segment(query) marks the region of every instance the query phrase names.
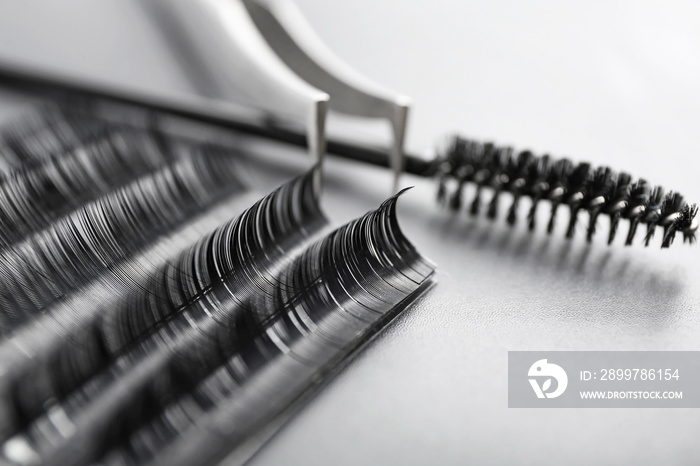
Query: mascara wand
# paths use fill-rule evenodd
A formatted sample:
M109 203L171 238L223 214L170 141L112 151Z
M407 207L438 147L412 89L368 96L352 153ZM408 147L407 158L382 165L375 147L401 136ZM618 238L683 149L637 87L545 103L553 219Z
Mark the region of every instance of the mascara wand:
M518 209L523 196L533 201L527 215L528 229L535 229L535 213L541 201L549 201L552 207L546 232L551 233L560 206L568 206L570 214L566 237L573 238L578 216L584 210L589 216L586 239L590 242L597 229L597 220L602 215L610 218L608 244L615 239L621 219L627 219L630 225L624 244L631 245L640 225L647 225L643 243L648 246L658 226L663 229L662 248L669 247L677 234L682 234L684 242L693 243L698 226L697 205L687 203L679 193L651 185L644 179L633 180L628 173L617 173L606 167L594 167L587 163L574 163L567 159L556 159L548 155L538 156L529 151L516 152L511 148L454 136L431 160L403 151L403 172L422 177L434 177L437 181L437 199L453 211L460 211L469 203L468 212L473 216L480 212L485 189L493 192L485 213L489 219L498 218L500 194L511 193L513 201L507 210L506 219L511 226L516 223ZM233 132L304 148L308 147L306 135L297 129L273 123L262 114L237 105L205 98L150 92L86 80L12 63L0 62L0 85L58 100L67 108L87 108L102 118L119 120L124 124L132 124L135 114L156 125L157 130L179 136L177 122L204 124L209 130ZM392 167L390 152L329 137L326 141L326 153L381 167ZM477 187L475 197L468 203L464 195L467 184ZM167 127L171 121L174 128Z

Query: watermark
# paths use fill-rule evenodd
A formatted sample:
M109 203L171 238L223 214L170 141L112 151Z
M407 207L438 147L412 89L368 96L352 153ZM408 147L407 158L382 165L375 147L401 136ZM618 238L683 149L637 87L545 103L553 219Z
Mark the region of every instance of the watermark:
M554 351L550 352L510 351L508 355L508 406L512 408L580 408L700 408L700 352L673 352L622 351L616 352L592 351Z
M535 393L538 398L555 398L564 393L568 385L568 377L565 371L559 365L548 363L546 358L535 362L530 368L528 374L530 383ZM552 381L555 381L555 387L552 391L548 391L552 386ZM538 382L537 378L542 379L542 385Z

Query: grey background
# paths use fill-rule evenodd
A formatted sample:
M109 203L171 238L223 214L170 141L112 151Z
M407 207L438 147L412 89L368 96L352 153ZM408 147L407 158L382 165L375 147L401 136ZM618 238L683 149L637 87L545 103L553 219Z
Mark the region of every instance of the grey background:
M575 242L525 232L523 227L447 215L434 206L432 183L406 178L403 182L417 185L400 203L400 221L417 246L439 264L438 285L375 340L316 397L253 459L252 464L689 464L700 462L698 410L670 409L531 410L507 408L507 350L700 350L700 269L697 249L678 244L669 251L604 245L601 237L589 248L582 240L583 225ZM349 2L297 1L328 45L361 73L414 97L415 109L407 141L414 150L428 149L452 130L625 169L698 200L697 126L700 121L700 6L693 2L506 2L363 0ZM133 0L13 0L0 1L0 55L114 81L189 92L193 91L164 41ZM390 177L380 171L341 160L329 163L325 209L338 224L377 205L388 193ZM334 123L331 129L369 140L384 136L382 127Z

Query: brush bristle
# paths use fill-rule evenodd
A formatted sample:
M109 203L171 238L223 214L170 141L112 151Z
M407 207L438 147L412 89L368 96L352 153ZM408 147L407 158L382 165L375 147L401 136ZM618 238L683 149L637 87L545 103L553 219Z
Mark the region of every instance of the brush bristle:
M647 226L643 244L649 245L657 226L663 228L662 248L669 247L677 233L682 233L686 242L693 243L698 224L696 218L698 207L694 204L687 204L681 195L675 192L666 192L660 187L650 187L645 180L633 182L631 176L625 173L617 173L607 167L593 167L587 163L574 163L567 159L554 160L549 155L537 156L528 151L514 152L512 148L455 137L451 140L446 149L436 160L438 184L438 200L447 204L452 210L459 211L463 205L469 205L468 209L472 216L480 212L484 189L489 187L493 194L488 204L487 217L494 220L497 216L499 199L502 192L511 193L513 200L506 217L508 224L516 224L518 207L523 196L531 197L532 205L527 215L529 230L535 229L536 210L541 200L548 200L552 206L547 228L548 234L553 231L559 206L564 205L571 209L566 232L567 239L574 236L580 211L586 211L589 216L586 238L590 243L597 230L596 225L601 214L610 217L608 244L614 241L621 219L627 219L630 225L625 244L630 246L640 223ZM476 185L476 193L470 205L464 192L468 184ZM452 193L447 187L452 185L457 185Z

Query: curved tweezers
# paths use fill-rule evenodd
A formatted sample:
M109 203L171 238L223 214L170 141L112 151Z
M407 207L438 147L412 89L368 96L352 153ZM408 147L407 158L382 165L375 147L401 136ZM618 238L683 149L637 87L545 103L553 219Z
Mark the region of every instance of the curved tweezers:
M360 74L339 59L322 41L315 33L298 8L291 0L241 0L259 30L273 49L289 68L310 84L331 95L330 108L340 113L361 117L386 119L391 125L393 136L393 144L390 150L390 165L394 174L393 192L398 191L398 179L404 165L404 154L403 149L410 102L410 98L376 84Z

